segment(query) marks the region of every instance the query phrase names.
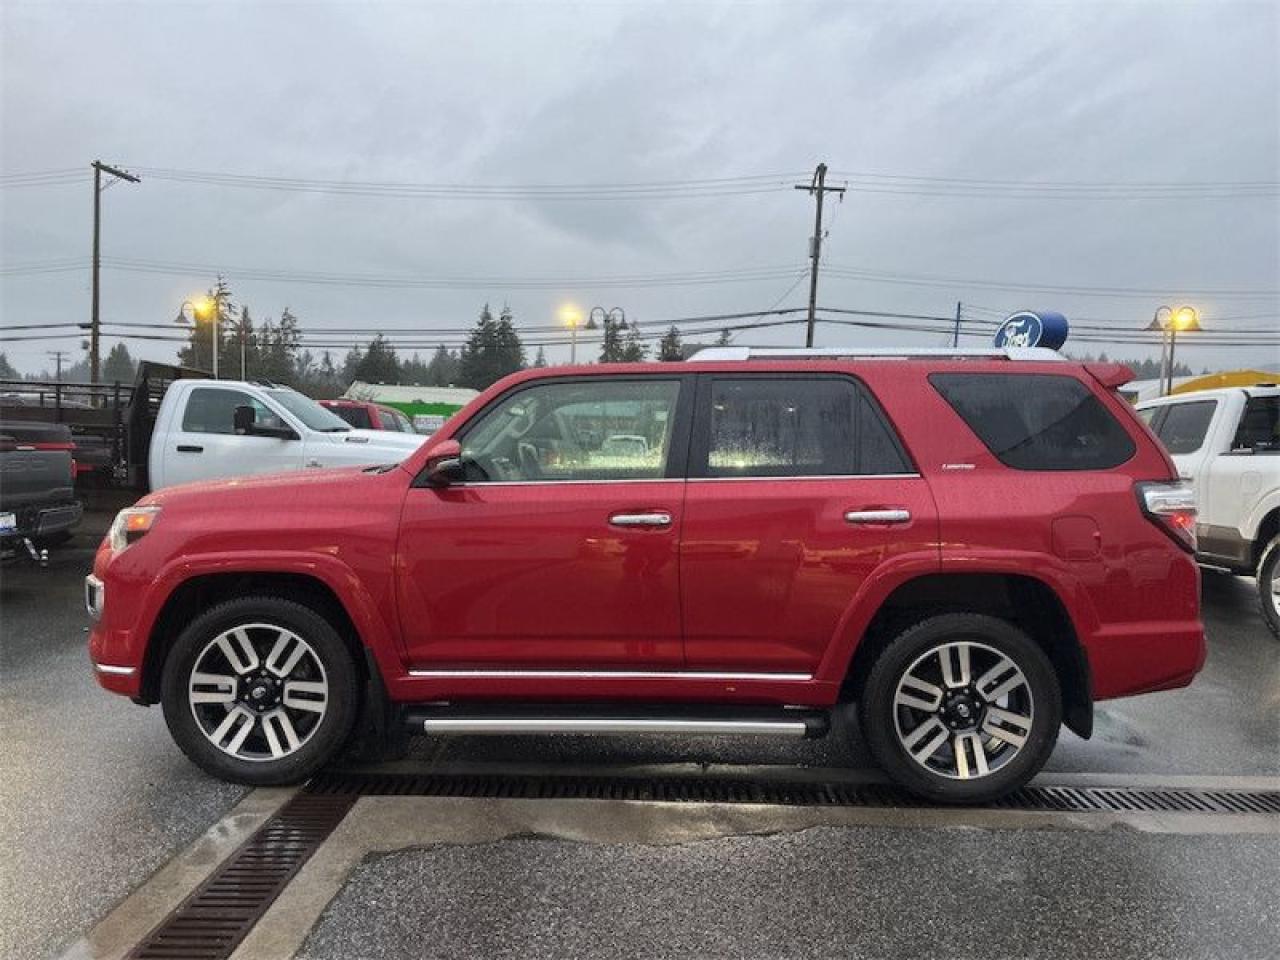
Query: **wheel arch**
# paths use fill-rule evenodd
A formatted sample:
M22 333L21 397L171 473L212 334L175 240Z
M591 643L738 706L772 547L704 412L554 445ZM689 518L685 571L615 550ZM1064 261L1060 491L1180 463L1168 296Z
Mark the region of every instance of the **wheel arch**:
M260 596L281 597L305 604L326 619L342 637L363 680L374 667L366 653L362 637L345 605L330 585L316 575L294 572L240 570L192 575L178 583L170 592L150 628L143 665L138 700L150 704L160 700L160 683L165 661L174 641L186 625L200 613L219 603L239 597Z
M925 574L900 583L881 603L857 643L845 673L840 697L856 700L878 654L904 629L933 615L961 612L985 614L1005 619L1022 629L1045 650L1061 683L1064 725L1082 737L1089 738L1093 724L1092 681L1086 652L1064 603L1052 587L1040 579L1023 574L966 572Z
M1252 559L1252 570L1257 571L1273 538L1280 534L1280 506L1274 506L1260 521L1253 539Z

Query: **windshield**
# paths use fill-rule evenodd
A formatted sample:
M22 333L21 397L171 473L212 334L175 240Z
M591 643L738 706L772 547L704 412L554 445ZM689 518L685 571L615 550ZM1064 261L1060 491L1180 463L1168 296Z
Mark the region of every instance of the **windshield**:
M269 396L302 422L309 429L325 432L345 432L352 429L343 419L314 401L294 390L266 390Z

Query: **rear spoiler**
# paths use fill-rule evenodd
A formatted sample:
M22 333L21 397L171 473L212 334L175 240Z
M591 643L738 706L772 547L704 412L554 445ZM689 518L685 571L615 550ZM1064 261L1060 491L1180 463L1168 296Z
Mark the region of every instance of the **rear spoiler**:
M1105 388L1114 390L1135 379L1135 375L1131 368L1124 364L1107 362L1087 362L1082 365L1086 371Z

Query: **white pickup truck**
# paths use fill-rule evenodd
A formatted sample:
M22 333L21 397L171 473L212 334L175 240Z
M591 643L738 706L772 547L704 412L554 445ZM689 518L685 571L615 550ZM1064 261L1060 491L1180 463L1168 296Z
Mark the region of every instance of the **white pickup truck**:
M1239 574L1256 575L1262 613L1273 634L1280 638L1280 385L1265 385L1208 390L1170 396L1138 404L1138 411L1168 449L1182 477L1191 480L1196 488L1198 512L1198 557L1205 566L1223 568Z
M414 434L356 429L305 395L288 388L240 381L177 379L163 392L147 452L148 484L151 489L204 480L299 469L400 462L427 438Z

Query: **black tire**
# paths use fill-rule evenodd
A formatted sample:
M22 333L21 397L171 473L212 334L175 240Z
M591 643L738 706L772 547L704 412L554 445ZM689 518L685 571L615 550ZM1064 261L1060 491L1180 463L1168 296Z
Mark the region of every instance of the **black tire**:
M329 622L309 607L285 597L253 596L226 601L202 613L182 631L165 659L160 690L164 716L172 736L187 757L208 773L223 780L257 786L296 784L308 778L339 753L349 737L359 706L359 681L356 665L344 641ZM188 695L189 684L198 659L215 638L241 625L266 623L283 628L305 641L322 667L327 687L325 710L298 748L277 759L239 759L215 745L201 728Z
M1047 655L1030 637L1009 622L986 615L959 613L933 616L902 631L880 653L868 674L859 699L859 720L873 757L892 780L924 799L947 804L986 803L1026 784L1043 766L1054 748L1062 718L1061 687ZM930 716L928 712L917 714L894 704L900 683L913 665L929 662L926 655L942 645L961 641L977 645L983 656L1001 655L1021 670L1031 705L1029 730L1022 745L1010 754L995 753L1003 761L986 774L958 780L914 759L899 733L899 716ZM954 755L952 735L942 725L959 719L954 715L937 711L936 733L948 736L941 748ZM1008 749L1002 741L993 741L996 752ZM983 718L990 706L984 702L980 706ZM982 734L981 727L966 732Z
M1273 582L1280 567L1280 535L1273 538L1264 550L1257 574L1256 580L1260 612L1274 638L1280 639L1280 616L1274 591Z

